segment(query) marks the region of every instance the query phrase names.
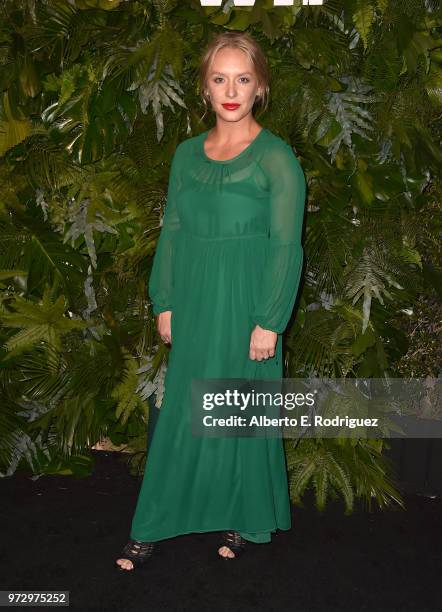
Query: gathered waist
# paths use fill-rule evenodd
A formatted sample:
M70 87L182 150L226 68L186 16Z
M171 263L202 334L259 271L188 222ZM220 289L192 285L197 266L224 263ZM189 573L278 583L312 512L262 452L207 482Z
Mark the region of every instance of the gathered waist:
M205 241L203 242L212 241L217 242L221 241L236 240L244 240L256 238L268 238L267 234L263 233L253 234L248 234L225 236L203 236L192 233L185 230L181 230L183 234L187 238L192 240Z

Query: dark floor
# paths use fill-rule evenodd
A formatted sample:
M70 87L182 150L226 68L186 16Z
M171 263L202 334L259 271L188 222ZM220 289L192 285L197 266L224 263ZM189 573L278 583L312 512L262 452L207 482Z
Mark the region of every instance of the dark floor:
M113 563L126 541L140 485L114 453L96 453L97 459L93 476L82 479L67 477L44 477L34 481L23 475L0 479L1 547L0 590L22 589L27 590L70 590L71 610L168 611L182 610L287 611L405 611L420 612L442 610L442 499L413 496L406 497L407 510L367 511L358 508L352 516L344 516L341 503L331 503L321 516L309 500L304 509L294 508L292 531L279 531L271 544L249 544L245 555L236 562L222 561L217 555L218 534L199 534L182 536L160 542L161 552L145 573L118 573Z

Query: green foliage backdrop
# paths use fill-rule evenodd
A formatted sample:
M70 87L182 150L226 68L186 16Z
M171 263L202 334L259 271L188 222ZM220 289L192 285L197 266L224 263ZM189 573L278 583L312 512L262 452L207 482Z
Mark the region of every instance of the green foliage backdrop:
M213 125L214 116L205 117L195 84L200 54L214 31L247 30L262 44L269 60L272 75L270 107L257 120L292 144L309 180L305 235L306 268L298 307L285 336L285 376L375 377L437 374L437 344L427 323L440 320L440 176L440 123L442 100L440 9L436 0L326 0L322 6L273 7L273 1L257 0L253 8L235 8L230 0L221 7L201 8L199 1L157 0L2 0L0 22L0 288L1 353L0 471L9 476L22 466L36 474L88 474L91 464L90 447L102 437L144 452L150 399L160 402L169 349L159 342L147 292L147 282L164 209L170 159L178 142ZM318 509L324 507L328 496L340 493L349 512L355 496L384 505L401 499L393 484L391 468L382 454L383 440L336 440L286 441L292 500L300 504L306 487L314 487ZM425 343L425 361L420 360L416 338Z

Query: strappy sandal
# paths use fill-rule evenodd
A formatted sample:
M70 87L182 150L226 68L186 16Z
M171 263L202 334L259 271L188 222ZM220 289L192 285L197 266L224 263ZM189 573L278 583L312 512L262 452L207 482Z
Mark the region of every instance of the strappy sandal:
M219 547L226 546L234 553L235 557L223 556L218 551L218 556L223 559L228 560L238 559L243 553L245 548L246 542L238 532L234 531L226 531L222 533L222 539L220 543Z
M130 569L126 569L116 562L117 567L120 571L127 572L142 568L147 566L147 561L152 557L155 546L155 542L146 542L130 539L124 547L120 558L130 560L134 566Z

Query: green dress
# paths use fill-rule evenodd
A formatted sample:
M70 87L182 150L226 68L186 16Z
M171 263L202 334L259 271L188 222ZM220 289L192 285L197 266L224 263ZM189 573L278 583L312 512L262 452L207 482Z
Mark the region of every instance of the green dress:
M145 472L132 523L131 538L143 541L156 541L188 533L236 530L248 541L269 542L275 529L289 530L291 526L291 513L285 457L282 438L198 437L191 434L191 378L281 379L283 372L281 336L290 318L298 290L303 260L301 238L306 186L303 171L291 147L281 138L263 127L253 141L241 153L226 161L213 160L206 155L203 147L208 130L179 144L173 157L165 212L149 281L149 292L155 315L170 309L172 341L161 408L149 451ZM278 333L275 356L261 362L249 358L250 335L256 324Z

